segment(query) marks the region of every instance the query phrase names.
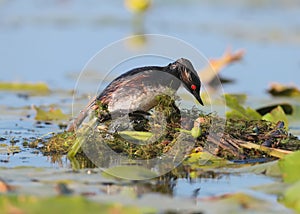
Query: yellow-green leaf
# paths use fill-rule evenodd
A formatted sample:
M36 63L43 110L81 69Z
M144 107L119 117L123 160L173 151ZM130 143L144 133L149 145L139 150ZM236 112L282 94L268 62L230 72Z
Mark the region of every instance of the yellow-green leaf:
M225 94L224 96L226 103L227 106L233 110L226 113L226 117L232 119L236 119L255 120L259 120L261 119L261 115L255 110L250 108L250 107L245 108L241 105L240 104L236 96L231 95L229 94Z
M193 127L191 131L191 135L195 138L198 138L200 135L201 137L202 131L200 127Z
M105 173L112 176L122 179L137 180L143 180L158 177L159 175L152 171L146 168L141 166L131 165L127 165L123 166L120 166L112 167L108 169L105 170Z
M264 120L269 121L275 123L277 123L279 121L283 121L285 125L286 129L288 126L288 120L286 115L284 111L281 106L278 106L278 107L274 109L269 113L268 113L261 118Z
M83 197L79 196L69 197L65 196L55 197L45 197L10 195L4 195L0 197L0 207L1 213L5 214L14 213L29 213L34 214L41 213L45 214L56 213L70 213L74 214L89 213L118 213L127 214L132 213L136 214L141 213L155 213L155 210L150 208L139 208L135 206L126 206L119 203L96 203Z
M185 165L189 165L192 169L196 169L200 168L202 169L206 168L210 169L215 168L222 166L227 166L232 164L232 162L226 160L213 155L207 152L197 152L189 155L189 157L182 163Z
M129 141L135 140L136 141L146 141L150 139L153 135L151 132L135 131L122 131L117 133L123 138Z
M44 110L43 109L39 107L33 106L33 108L36 112L36 114L35 119L41 121L47 121L60 120L64 120L68 118L69 116L66 114L65 114L59 109L50 108L48 111Z
M298 182L290 186L285 192L282 199L281 200L286 206L294 209L298 212L300 212L300 181L298 181Z
M50 90L47 84L45 83L40 82L38 83L29 83L11 82L0 82L0 90L9 91L19 91L23 92L25 91L31 93L29 94L38 95L42 95L49 94L50 92Z
M300 151L298 151L284 157L283 159L279 160L279 166L283 175L284 182L291 183L299 181L300 181Z

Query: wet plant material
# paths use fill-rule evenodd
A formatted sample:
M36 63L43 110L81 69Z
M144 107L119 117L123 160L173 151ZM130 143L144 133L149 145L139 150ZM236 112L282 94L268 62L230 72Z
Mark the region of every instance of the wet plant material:
M226 121L224 133L220 141L219 146L216 152L218 156L231 160L236 159L240 160L245 159L265 158L268 157L276 158L280 158L287 154L291 151L300 150L300 142L298 138L294 136L287 132L284 126L283 122L274 123L262 120L231 120ZM213 139L212 141L207 143L214 143Z
M197 109L180 111L180 115L176 113L176 109L172 109L162 114L154 114L152 127L156 127L156 130L149 130L148 123L143 131L127 131L120 128L122 120L115 124L111 121L105 123L106 127L112 127L113 131L99 126L99 122L95 121L88 123L75 132L64 132L56 134L47 139L39 140L31 144L38 145L42 144L41 151L47 155L64 155L69 153L69 157L77 156L84 160L85 152L80 148L84 145L89 145L89 150L93 151L91 155L104 160L109 161L106 154L103 151L108 147L118 154L123 155L132 159L149 159L157 157L171 151L176 157L176 153L170 149L176 144L181 134L190 135L190 144L195 148L184 152L189 153L207 150L214 155L229 160L241 160L265 158L269 157L272 159L280 157L285 150L294 151L300 149L300 142L298 138L288 133L281 122L275 123L262 120L235 120L231 119L227 120L224 127L222 127L223 119L213 114L205 115ZM167 121L164 128L159 126L163 124L156 124L157 121L161 121L168 115L173 117ZM199 129L199 136L192 138L192 130L195 128ZM213 130L210 129L214 123ZM156 109L158 113L161 109ZM177 122L180 117L180 123ZM276 153L274 156L274 148Z
M52 134L54 135L50 137L45 139L38 139L30 143L30 147L37 147L37 149L40 144L44 145L41 147L41 151L46 155L65 154L70 150L70 145L71 147L74 143L76 139L76 134L73 132L68 132L64 131L64 132L56 134Z

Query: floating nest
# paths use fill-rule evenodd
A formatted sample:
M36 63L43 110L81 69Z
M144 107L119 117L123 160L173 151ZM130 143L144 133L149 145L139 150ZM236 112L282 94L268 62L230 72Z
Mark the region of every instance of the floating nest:
M172 151L172 149L177 143L183 139L191 146L183 148L186 154L199 151L207 151L219 157L231 160L243 160L261 158L280 158L284 155L300 149L300 142L298 138L287 132L284 126L283 122L273 123L261 120L252 121L246 120L225 120L213 114L205 115L198 110L192 109L192 110L181 112L180 119L174 112L170 112L167 116L174 115L163 124L164 128L161 128L162 124L155 124L162 121L166 114L156 114L152 120L152 124L149 126L149 119L145 122L134 123L133 126L139 124L138 130L128 131L122 129L122 120L118 121L117 125L112 123L111 121L104 124L100 124L95 120L91 120L75 132L71 132L65 131L54 135L46 139L39 139L31 144L38 145L44 155L64 155L68 154L70 158L76 156L84 157L85 153L82 148L83 145L88 145L94 156L105 157L105 152L108 147L117 154L121 154L133 159L149 159L161 156L169 152L174 152L174 157L178 151ZM113 131L106 127L113 127ZM148 127L156 127L153 130ZM144 124L142 128L140 124Z

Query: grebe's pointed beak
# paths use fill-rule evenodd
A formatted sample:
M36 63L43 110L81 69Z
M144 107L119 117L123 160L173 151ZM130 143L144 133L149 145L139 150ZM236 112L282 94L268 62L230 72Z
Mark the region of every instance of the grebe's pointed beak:
M194 96L201 105L204 106L203 102L200 96L200 94L195 91L193 93Z

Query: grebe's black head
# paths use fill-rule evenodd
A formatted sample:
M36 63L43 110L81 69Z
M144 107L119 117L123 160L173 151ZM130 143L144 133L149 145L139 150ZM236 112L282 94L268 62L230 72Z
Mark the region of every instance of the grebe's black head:
M203 102L200 96L201 81L191 62L188 60L184 58L180 58L173 63L169 64L169 67L173 75L180 79L185 88L194 96L201 105L203 105Z

